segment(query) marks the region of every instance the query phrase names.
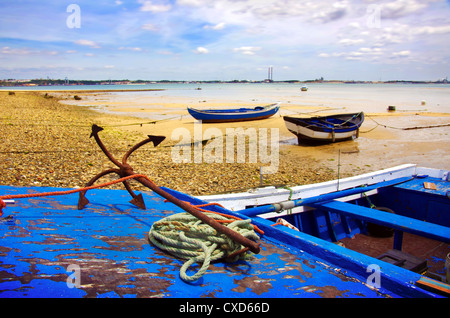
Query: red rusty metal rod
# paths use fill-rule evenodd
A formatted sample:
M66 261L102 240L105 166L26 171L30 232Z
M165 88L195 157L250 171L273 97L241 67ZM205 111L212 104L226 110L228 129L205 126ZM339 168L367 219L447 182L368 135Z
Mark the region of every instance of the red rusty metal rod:
M147 143L152 141L155 147L165 139L165 136L158 136L148 135L148 139L142 141L134 146L123 156L122 161L123 164L126 164L128 157L136 150Z
M106 156L117 166L120 168L122 168L122 166L119 161L116 160L112 155L106 148L100 139L97 133L103 130L103 128L98 126L94 124L92 127L92 132L90 136L90 137L94 137L97 143Z
M225 235L234 241L240 244L249 248L253 253L258 254L260 251L260 244L253 241L245 237L239 233L221 224L215 220L209 217L191 205L177 198L166 192L153 183L144 178L140 177L135 179L145 186L149 188L158 194L181 208L215 229L218 232Z

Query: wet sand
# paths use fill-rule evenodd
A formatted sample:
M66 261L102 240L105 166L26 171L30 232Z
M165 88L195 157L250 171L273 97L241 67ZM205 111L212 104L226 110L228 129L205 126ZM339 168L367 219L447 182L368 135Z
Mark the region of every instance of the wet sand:
M365 112L365 120L360 130L359 139L330 144L320 145L298 145L295 136L286 129L282 116L318 116L346 112L346 110L329 104L323 100L316 101L317 106L313 106L311 101L303 97L300 102L282 101L280 110L276 115L268 119L257 121L220 124L202 124L203 130L213 127L221 129L224 134L227 127L248 129L249 128L279 128L280 153L291 161L298 157L311 159L330 169L337 174L338 169L341 176L348 176L377 170L407 163L413 163L431 168L450 169L450 113L434 111L433 106L423 105L397 107L397 111L388 111L386 105L374 105L368 108L374 111ZM183 127L193 132L195 120L187 113L186 106L201 108L258 106L262 104L257 101L247 103L231 100L204 100L193 97L174 97L164 96L146 97L136 103L140 107L129 106L129 100L103 94L88 95L79 104L91 105L100 111L111 113L138 116L144 122L149 119L156 120L155 124L139 126L124 126L123 129L144 134L162 134L169 138L176 128ZM445 125L438 127L421 128L421 127Z

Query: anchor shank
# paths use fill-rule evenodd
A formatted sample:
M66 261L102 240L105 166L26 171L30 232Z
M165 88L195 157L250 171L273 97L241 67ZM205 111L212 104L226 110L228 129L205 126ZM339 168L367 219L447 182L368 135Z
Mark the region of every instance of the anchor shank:
M220 233L225 235L234 241L238 242L240 244L249 248L253 253L258 254L260 250L259 244L243 236L239 233L223 225L211 218L206 215L191 205L177 198L166 192L154 184L150 182L144 178L140 177L135 179L158 194L181 208L212 227Z

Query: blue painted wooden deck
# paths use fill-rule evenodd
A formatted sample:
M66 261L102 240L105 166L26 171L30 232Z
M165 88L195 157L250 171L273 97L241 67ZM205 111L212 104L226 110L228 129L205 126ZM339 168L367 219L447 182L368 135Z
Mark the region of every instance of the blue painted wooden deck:
M182 210L152 193L143 193L148 210L139 209L129 203L130 198L126 190L89 190L86 195L91 202L82 210L77 210L78 194L16 200L15 204L5 208L3 217L0 221L0 297L185 297L280 298L303 297L397 297L436 296L413 285L421 276L392 265L367 257L331 243L285 228L272 227L273 222L255 217L253 223L266 231L261 240L262 250L250 260L233 263L218 262L211 265L205 275L195 283L186 283L179 278L179 271L183 262L161 251L149 243L147 233L154 222ZM367 272L368 264L378 264L382 270L381 287L377 290L367 285L367 279L371 272ZM64 189L44 188L27 188L0 186L0 194L15 194L56 191ZM79 286L72 287L77 273L74 269L79 268ZM195 203L199 200L184 196Z

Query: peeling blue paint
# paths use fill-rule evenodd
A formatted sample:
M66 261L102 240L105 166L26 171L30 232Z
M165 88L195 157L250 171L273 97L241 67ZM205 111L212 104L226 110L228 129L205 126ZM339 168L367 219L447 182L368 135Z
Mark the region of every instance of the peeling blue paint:
M347 262L353 255L343 257L341 267L327 261L326 247L330 244L330 250L335 248L332 243L321 243L301 234L271 228L267 220L254 220L269 229L262 239L262 251L249 260L232 263L218 262L210 265L206 274L197 282L188 284L180 279L179 270L183 262L161 251L148 242L147 233L154 222L169 215L183 211L152 193L144 193L144 199L149 207L143 211L128 203L130 194L121 190L90 190L88 194L90 202L82 211L77 209L78 194L17 200L15 204L4 209L4 217L11 216L11 220L0 220L0 297L109 297L241 297L275 298L300 297L400 297L404 291L381 289L376 290L366 285L368 273L353 271L354 264ZM36 192L61 191L53 188L21 188L0 186L0 194L14 194ZM78 265L81 271L79 287L69 288L67 283L72 273L67 271L68 265ZM317 253L309 246L316 246ZM279 239L284 235L287 239Z

